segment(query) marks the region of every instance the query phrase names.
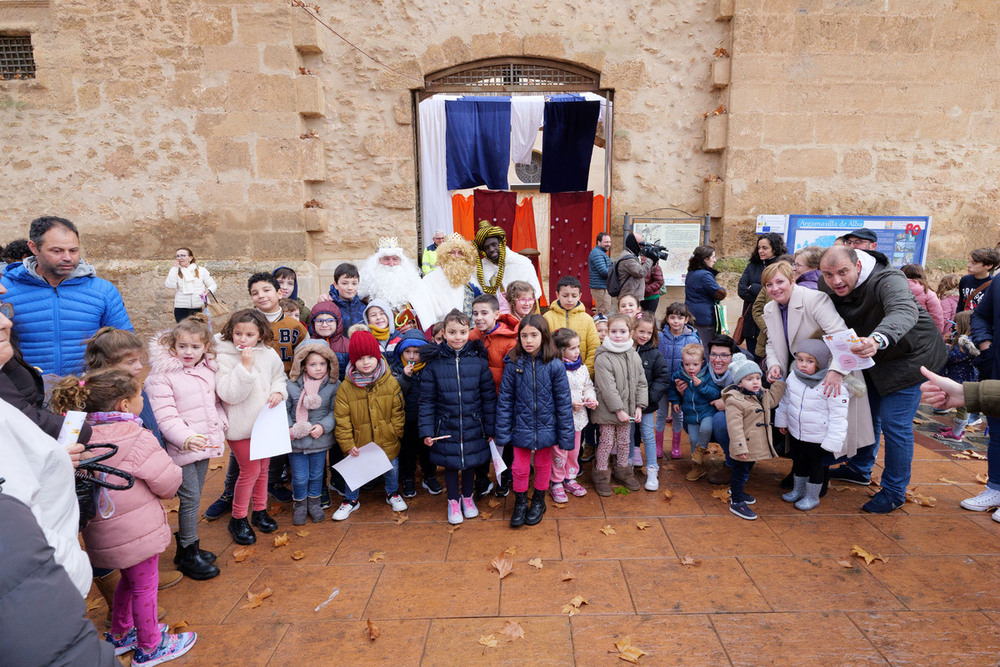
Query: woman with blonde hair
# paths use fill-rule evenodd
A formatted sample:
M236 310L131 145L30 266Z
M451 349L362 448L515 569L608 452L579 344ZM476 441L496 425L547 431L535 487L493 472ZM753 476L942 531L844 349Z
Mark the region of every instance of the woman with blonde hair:
M197 265L192 249L183 247L176 250L174 264L169 271L165 284L167 288L175 290L174 303L174 316L177 323L189 316L203 312L208 296L208 292L214 292L218 287L207 269Z

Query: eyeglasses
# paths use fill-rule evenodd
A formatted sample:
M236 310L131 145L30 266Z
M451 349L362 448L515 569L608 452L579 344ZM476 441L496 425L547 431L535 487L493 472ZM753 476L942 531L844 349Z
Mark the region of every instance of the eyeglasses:
M14 314L14 308L12 304L4 302L5 303L0 303L0 314L9 319L12 319Z
M337 320L333 318L319 318L313 320L314 324L319 325L336 325Z
M525 304L529 304L534 302L536 300L532 297L521 297L514 300L518 303Z
M726 359L732 357L732 353L709 353L709 357L713 359Z

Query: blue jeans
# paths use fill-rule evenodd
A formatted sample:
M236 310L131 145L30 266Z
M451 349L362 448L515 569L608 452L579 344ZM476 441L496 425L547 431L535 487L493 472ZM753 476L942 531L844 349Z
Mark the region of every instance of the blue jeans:
M989 435L987 455L988 473L988 480L987 487L996 490L1000 490L1000 417L996 418L986 418Z
M659 466L656 462L656 450L654 426L656 412L644 412L642 419L638 426L639 433L642 440L645 454L646 469L658 470ZM630 457L636 445L636 440L635 429L633 429L631 437L630 450Z
M919 405L920 391L917 385L881 396L869 384L868 395L872 416L875 440L874 444L861 448L846 464L854 469L870 477L880 444L880 435L884 434L886 447L885 454L885 468L881 480L883 490L893 494L897 500L903 500L910 478L910 472L913 453L913 422Z
M712 441L719 443L724 453L726 466L730 467L734 467L734 461L730 458L729 451L730 441L728 432L728 428L724 411L719 411L714 414L712 418Z
M689 438L691 444L692 450L697 447L706 448L712 437L713 431L713 416L703 418L700 422L693 422L689 423L685 420L685 425Z
M670 413L670 402L665 394L659 402L656 413L654 428L656 432L663 432L666 427L666 421ZM680 433L683 429L683 422L681 413L672 413L672 433Z
M324 469L327 452L324 450L315 452L290 452L289 457L289 465L291 470L292 490L293 500L303 500L307 497L317 497L321 496Z
M399 476L399 457L391 461L393 467L383 475L386 495L389 496L397 494L399 486L398 480ZM359 494L359 490L348 490L345 494L345 499L352 503L358 500Z

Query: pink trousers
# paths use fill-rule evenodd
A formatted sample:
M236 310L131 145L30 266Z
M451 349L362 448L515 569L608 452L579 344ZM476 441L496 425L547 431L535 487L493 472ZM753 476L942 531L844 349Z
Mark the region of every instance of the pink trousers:
M574 449L570 451L566 451L556 448L553 454L553 459L551 477L551 483L554 484L562 483L565 479L576 479L580 472L579 461L578 462L581 443L581 431L575 431Z
M269 458L250 460L250 439L228 441L229 445L239 465L239 474L234 490L234 495L232 509L232 517L238 519L244 518L248 515L252 500L252 509L256 511L265 510L267 506L267 486L268 480Z
M158 554L135 565L120 570L120 579L113 597L111 631L117 638L122 636L135 626L139 645L145 650L150 650L156 647L161 639L157 618Z
M535 469L534 488L540 491L547 491L549 487L553 451L558 448L553 446L536 450L532 450L513 446L513 454L512 475L514 491L520 493L528 491L530 473L532 461L532 454L534 454L534 465Z

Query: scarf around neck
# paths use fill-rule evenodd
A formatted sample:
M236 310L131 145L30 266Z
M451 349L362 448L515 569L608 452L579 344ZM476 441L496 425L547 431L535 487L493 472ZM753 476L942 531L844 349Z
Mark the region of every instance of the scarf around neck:
M119 422L125 422L132 421L136 423L141 427L143 424L140 417L132 413L116 411L108 411L100 412L89 412L86 421L92 425Z
M583 362L583 358L581 354L576 361L570 361L564 358L562 360L564 364L567 371L574 371L581 367Z
M720 376L715 373L710 364L709 363L708 368L710 376L715 384L721 387L725 387L732 383L732 377L731 370L727 367L726 373Z
M308 409L305 404L307 397L317 396L324 379L315 379L304 375L303 389L296 405L295 414L295 422L308 422Z
M374 326L369 324L369 328L373 336L379 341L383 342L388 340L390 335L390 327L385 327L383 328Z
M378 365L369 375L361 374L352 363L348 365L345 375L350 382L359 388L365 388L372 384L382 377L386 372L387 368L386 363L384 358L380 358Z
M605 337L602 346L610 351L618 353L623 353L633 349L633 342L631 338L621 343L614 343L609 335Z
M825 368L816 370L818 371L811 375L807 375L798 370L797 365L792 368L795 375L805 384L809 387L813 388L824 379L827 373L828 369Z

